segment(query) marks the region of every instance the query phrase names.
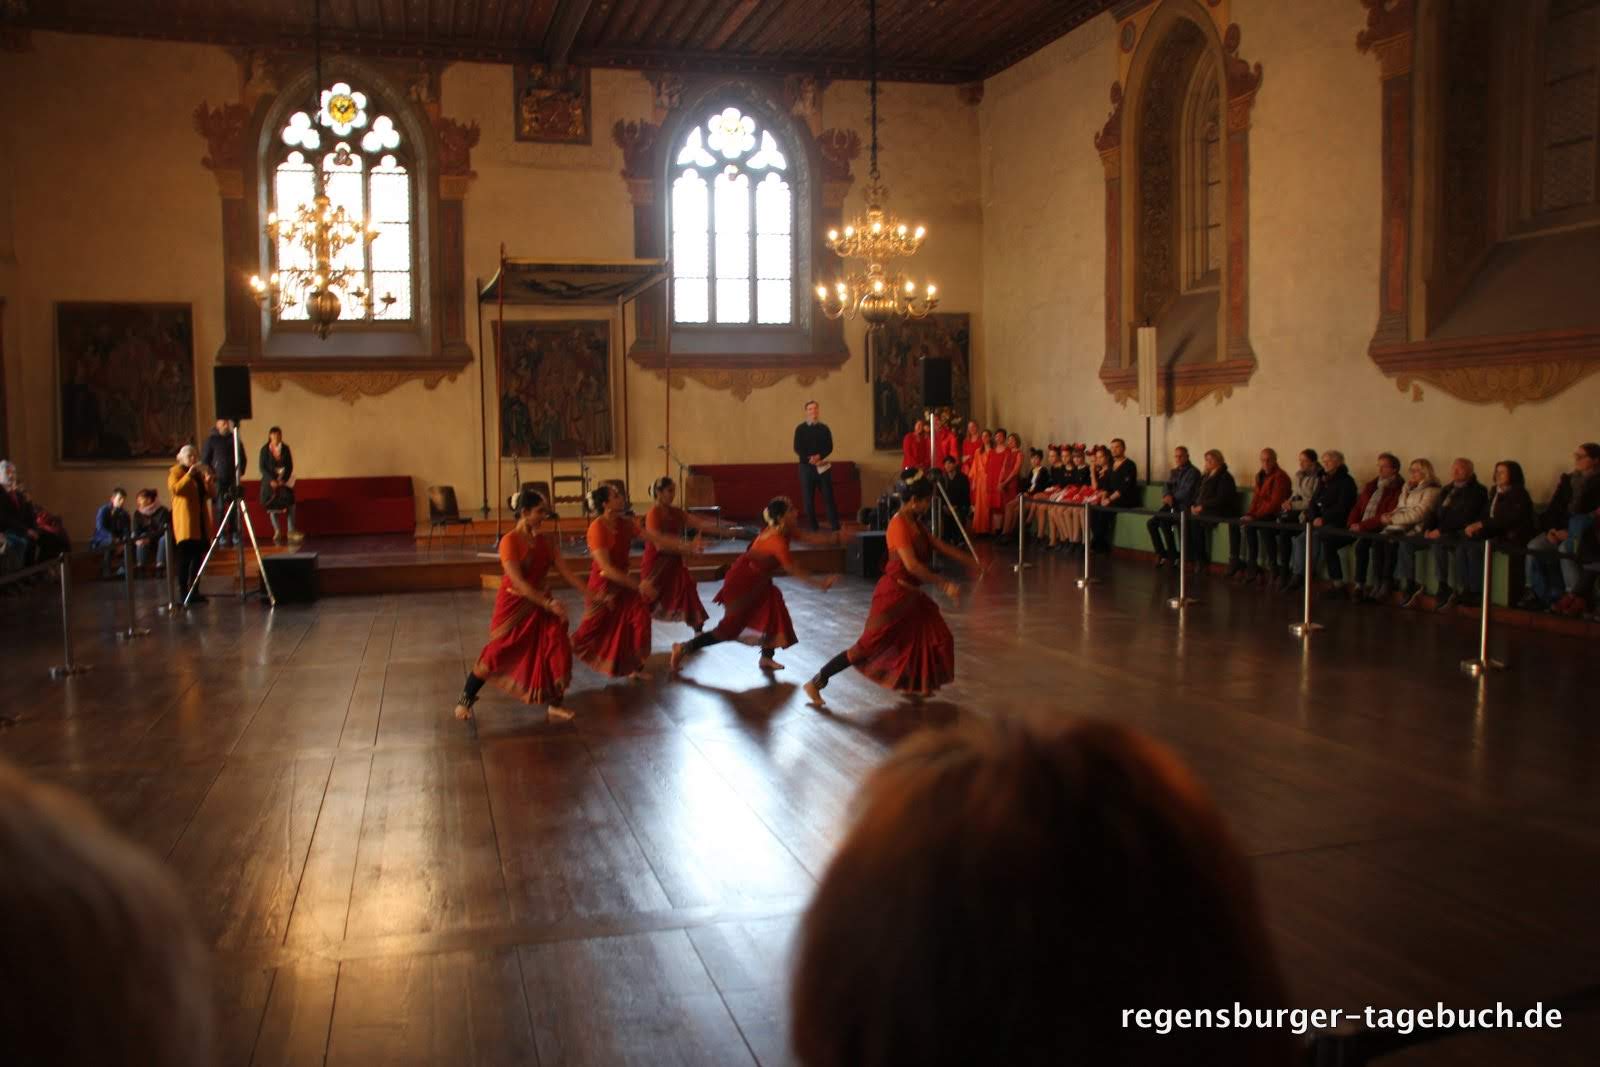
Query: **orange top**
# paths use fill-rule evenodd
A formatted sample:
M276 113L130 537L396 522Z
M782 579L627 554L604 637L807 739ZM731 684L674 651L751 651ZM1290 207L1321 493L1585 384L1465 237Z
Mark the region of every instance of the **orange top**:
M501 538L498 553L502 564L517 568L524 579L535 585L541 584L552 562L552 554L548 543L542 535L535 534L531 537L514 528ZM509 586L509 578L502 577L502 586Z
M635 523L627 517L619 517L614 528L610 528L605 518L597 518L591 522L587 532L586 540L592 556L603 551L614 568L626 572L629 566L629 554L632 542L638 533Z
M668 507L658 504L650 509L646 516L646 526L650 531L671 536L681 536L686 524L684 511L676 506Z
M914 585L920 584L920 580L907 569L900 555L900 549L910 549L917 560L925 565L931 560L932 548L926 529L921 523L901 513L897 513L891 520L886 532L886 544L889 554L884 571L899 580Z
M793 560L790 551L788 534L776 528L771 528L761 532L752 543L748 551L753 555L771 557L786 570L793 569Z

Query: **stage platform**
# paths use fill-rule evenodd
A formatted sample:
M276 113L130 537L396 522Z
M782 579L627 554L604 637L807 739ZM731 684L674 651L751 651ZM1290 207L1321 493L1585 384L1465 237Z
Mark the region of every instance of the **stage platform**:
M492 523L472 529L464 538L456 529L427 543L425 527L413 538L404 534L308 538L297 546L261 545L263 557L290 552L312 552L318 555L319 590L322 596L367 595L488 588L497 588L501 575ZM712 539L706 543L704 558L690 568L701 582L720 581L727 569L748 544L748 540ZM237 592L237 550L218 549L206 570L201 589L210 595ZM793 555L802 567L821 573L838 573L844 570L847 549L797 544ZM563 554L586 575L589 564L581 520L564 520L562 528ZM258 572L253 554L245 548L246 583L256 588ZM643 543L637 543L632 554L632 569L636 574ZM559 575L552 574L546 584L551 587L562 584Z

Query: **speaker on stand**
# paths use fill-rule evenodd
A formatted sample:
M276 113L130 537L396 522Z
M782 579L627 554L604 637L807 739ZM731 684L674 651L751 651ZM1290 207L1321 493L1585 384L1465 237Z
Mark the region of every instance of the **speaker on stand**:
M213 375L215 418L220 419L229 419L236 422L252 418L250 369L246 366L219 365L214 367Z
M947 358L928 357L922 360L922 381L923 404L928 410L953 406L952 369L952 361Z

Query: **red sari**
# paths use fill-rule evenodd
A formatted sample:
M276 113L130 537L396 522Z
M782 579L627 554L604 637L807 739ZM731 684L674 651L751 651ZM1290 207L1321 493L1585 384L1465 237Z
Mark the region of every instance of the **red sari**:
M489 639L477 660L474 673L528 704L560 704L572 677L572 651L565 620L524 598L513 588L509 576L504 574L496 598ZM530 538L514 528L500 540L499 554L503 564L511 564L530 585L540 587L553 561L554 552L547 538L540 536Z
M749 548L730 568L714 602L724 605L724 615L713 631L719 640L743 639L770 649L787 648L797 644L798 640L781 591L772 579L776 574L792 565L788 535L780 529L769 528L758 535Z
M974 458L982 448L982 438L966 437L962 442L960 458L962 471L971 479Z
M698 633L709 617L698 595L697 585L682 556L659 550L654 543L647 543L642 554L641 573L653 583L657 591L652 613L654 618L662 621L685 622ZM651 508L646 517L647 528L656 533L681 539L687 524L685 511L676 507L665 507L659 504Z
M890 557L876 586L865 630L847 655L852 665L873 682L895 691L927 696L955 678L953 637L936 603L920 589L921 582L904 566L898 550L908 547L922 564L929 564L934 549L926 525L901 513L891 519L886 538Z
M993 532L992 512L995 507L995 483L1001 456L989 450L979 450L973 454L969 479L972 495L972 505L971 532L975 534L987 534Z
M572 647L578 658L597 672L613 677L630 675L642 669L651 649L651 622L650 609L636 590L613 583L602 574L597 561L592 564L588 584L588 604L581 622L572 639ZM627 573L631 544L639 531L631 519L619 517L612 528L602 516L592 521L586 535L591 554L604 550L614 568Z
M1002 510L1019 495L1018 477L1022 466L1022 454L1019 450L1008 447L1001 454L995 489L994 508Z

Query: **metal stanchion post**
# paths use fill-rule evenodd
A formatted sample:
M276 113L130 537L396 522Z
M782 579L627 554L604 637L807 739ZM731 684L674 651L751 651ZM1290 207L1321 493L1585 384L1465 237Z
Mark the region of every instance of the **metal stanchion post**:
M137 616L133 584L134 554L132 540L124 541L123 552L127 615L127 629L117 632L118 639L126 641L148 636L150 630L137 628Z
M183 606L176 585L175 546L170 528L162 532L161 552L157 554L165 559L165 577L168 600L166 604L158 606L157 611L164 614L175 614L183 611Z
M1092 536L1091 532L1092 518L1094 511L1094 505L1085 503L1084 508L1084 518L1083 531L1084 549L1083 574L1076 582L1076 588L1085 589L1094 584L1098 584L1099 579L1092 577L1091 569Z
M1477 659L1461 660L1460 669L1472 677L1478 677L1490 671L1505 669L1505 663L1489 658L1488 640L1491 599L1492 561L1493 556L1492 543L1485 539L1483 557L1482 592L1480 610L1479 646Z
M1013 568L1014 572L1019 574L1032 566L1024 560L1024 541L1026 525L1025 519L1026 509L1026 498L1020 492L1016 500L1018 510L1017 515L1018 540L1017 545L1017 561Z
M1198 602L1197 600L1188 596L1187 585L1187 543L1189 539L1187 532L1188 523L1187 510L1179 510L1179 539L1180 543L1179 570L1179 589L1177 597L1167 600L1170 609L1179 609Z
M57 679L83 673L91 668L86 665L73 663L70 630L70 599L71 589L70 560L68 556L63 555L57 558L60 575L63 634L63 665L50 668L50 678Z
M1301 622L1291 624L1289 628L1291 633L1298 637L1304 638L1316 631L1323 629L1323 625L1311 621L1312 588L1315 568L1314 543L1314 526L1308 521L1304 526L1305 544L1303 602L1303 617Z

